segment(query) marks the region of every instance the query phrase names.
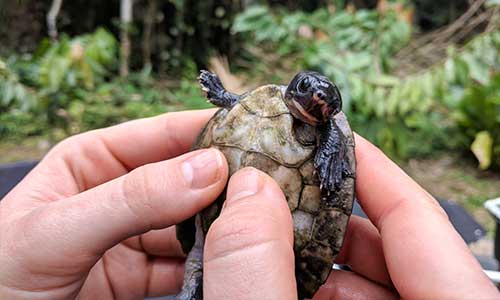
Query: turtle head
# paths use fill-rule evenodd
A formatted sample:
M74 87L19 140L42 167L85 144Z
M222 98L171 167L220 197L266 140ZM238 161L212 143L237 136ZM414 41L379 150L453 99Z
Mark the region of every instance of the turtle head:
M341 111L342 105L342 101L340 93L338 89L327 77L315 72L306 71L298 73L292 80L288 86L285 93L285 102L294 117L299 119L304 122L312 125L325 124L329 118Z

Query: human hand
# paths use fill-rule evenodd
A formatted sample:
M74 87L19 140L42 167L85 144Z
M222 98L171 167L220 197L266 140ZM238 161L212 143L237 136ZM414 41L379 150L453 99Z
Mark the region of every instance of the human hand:
M211 202L222 192L227 180L227 165L221 153L215 150L203 150L186 154L202 127L214 112L208 111L175 113L126 123L111 128L93 131L69 138L55 147L19 185L0 202L0 299L12 300L19 299L143 299L147 296L173 294L179 291L183 276L184 255L176 238L173 225L193 215Z
M384 293L392 293L392 298L413 299L499 299L500 295L497 290L486 276L462 239L452 226L446 214L433 197L416 183L378 149L360 136L356 136L357 181L356 190L359 201L369 220L354 216L350 220L343 248L337 259L337 263L350 265L355 273L334 272L316 296L320 299L392 299Z
M221 179L204 191L206 199L196 192L170 189L180 176L170 177L168 170L179 169L180 158L139 168L130 175L123 176L129 169L178 155L186 151L211 112L172 114L167 123L163 117L134 122L76 137L58 146L0 205L0 299L131 299L177 292L182 280L182 254L171 225L193 214L213 200L223 187L227 170L223 162ZM363 207L378 229L367 221L352 217L344 246L337 263L349 263L356 274L335 271L314 299L389 299L396 296L396 290L403 298L458 299L493 298L499 296L432 198L370 144L357 138L358 175L358 194ZM204 288L206 299L296 299L293 262L291 217L283 195L275 183L267 176L255 170L246 170L234 175L228 187L228 199L222 214L209 231L206 242ZM258 191L237 200L236 194L254 181ZM126 182L138 184L126 194L120 193ZM399 229L412 235L402 238ZM161 177L163 167L170 178ZM390 253L392 259L383 259Z
M446 214L432 196L425 191L379 150L361 137L356 136L357 178L357 196L370 221L356 216L351 217L344 244L336 262L350 265L354 272L333 271L326 282L315 295L315 300L340 299L441 299L500 299L500 294L485 275L461 238L451 225ZM292 224L284 196L269 177L259 172L235 174L230 181L226 205L220 216L210 229L205 246L204 292L207 299L297 299L293 263ZM260 177L261 192L245 198L230 200L237 187L239 192L250 179L256 176Z

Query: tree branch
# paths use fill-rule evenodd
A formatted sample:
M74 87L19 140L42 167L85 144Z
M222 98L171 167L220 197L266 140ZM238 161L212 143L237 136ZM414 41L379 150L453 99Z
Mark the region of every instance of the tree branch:
M53 0L50 8L47 14L46 18L48 30L48 36L54 40L58 38L58 32L57 28L56 19L59 14L62 4L63 0Z
M129 64L131 49L131 44L129 34L130 27L132 22L132 18L133 0L121 0L120 12L121 30L120 34L121 46L120 76L124 78L128 76L129 72Z

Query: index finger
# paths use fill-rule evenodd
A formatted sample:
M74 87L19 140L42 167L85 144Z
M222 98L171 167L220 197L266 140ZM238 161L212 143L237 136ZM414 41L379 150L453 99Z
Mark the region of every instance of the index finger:
M113 155L118 160L129 170L145 164L172 158L188 151L203 127L215 112L215 109L186 111L168 113L153 117L130 121L114 126L103 129L93 131L79 135L83 143L86 138L94 141L94 146L96 140L101 140Z
M46 201L50 201L68 197L119 177L140 166L172 158L188 151L203 127L214 114L215 108L206 110L189 111L169 113L154 117L131 121L110 127L86 132L69 138L56 145L37 166L12 192L21 197L24 192L43 186L44 194L35 197ZM25 197L31 207L31 199L34 195L30 194Z
M453 228L446 215L434 198L423 189L377 148L361 137L356 135L357 180L356 189L361 206L381 234L383 249L391 279L402 298L425 299L490 299L498 297L498 293L492 284L484 274L479 264L471 254L463 240Z

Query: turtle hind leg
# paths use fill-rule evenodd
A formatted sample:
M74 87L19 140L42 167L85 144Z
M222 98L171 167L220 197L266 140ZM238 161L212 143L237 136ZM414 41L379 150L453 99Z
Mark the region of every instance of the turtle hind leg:
M295 260L296 268L296 275L298 299L312 299L313 296L326 281L333 267L334 259L338 252L330 247L324 245L313 241L310 245L307 246L298 253L297 252Z
M239 102L241 96L228 92L224 87L220 79L216 74L209 72L205 70L201 70L198 79L203 91L205 91L209 102L219 107L230 109Z
M202 284L203 278L203 258L204 234L201 227L202 226L198 215L196 218L196 236L195 243L188 255L185 265L185 272L182 290L175 298L177 300L203 300L203 288Z

